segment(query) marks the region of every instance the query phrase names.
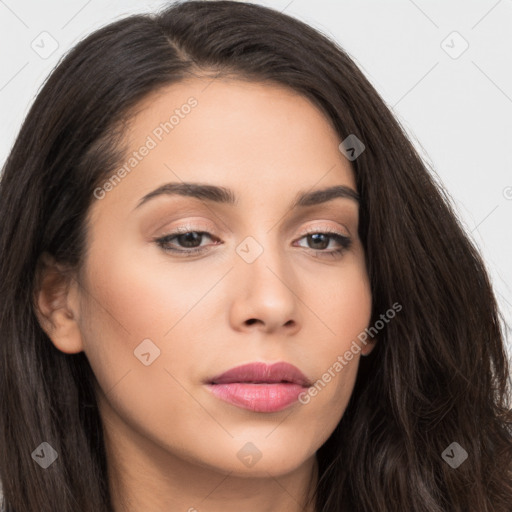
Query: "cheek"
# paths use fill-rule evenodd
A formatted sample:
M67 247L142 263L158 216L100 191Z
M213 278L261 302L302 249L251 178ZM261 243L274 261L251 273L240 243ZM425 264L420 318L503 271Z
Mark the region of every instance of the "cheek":
M109 266L104 264L105 259L91 252L87 270L88 292L85 296L87 303L80 326L84 336L84 349L101 391L109 405L106 409L108 417L119 415L127 425L149 437L156 433L164 438L169 435L168 426L176 423L176 419L186 409L188 421L200 423L204 420L204 412L198 407L191 407L190 397L181 385L186 380L180 375L175 375L174 367L188 369L197 359L192 344L186 343L190 330L190 320L196 320L194 306L214 282L200 281L202 286L190 286L191 273L176 272L172 274L162 266L161 271L134 251L109 252Z
M87 291L85 298L87 305L81 323L81 329L84 334L85 352L103 391L111 390L122 379L125 387L128 381L139 382L140 389L152 390L179 387L164 370L168 369L182 381L180 374L195 367L200 356L205 354L198 350L198 343L191 343L192 339L209 338L208 332L214 315L213 308L218 307L219 291L214 289L205 300L205 296L215 285L219 278L207 265L172 263L148 245L141 248L128 247L123 244L123 235L115 239L111 238L108 247L97 245L91 249L86 273ZM149 365L144 365L144 359L151 361ZM149 403L142 398L141 403Z
M320 287L316 283L316 291L309 296L308 300L312 310L322 321L324 325L319 327L328 341L322 344L326 352L337 353L344 352L354 339L367 327L371 317L372 297L370 285L366 269L362 262L362 258L354 259L346 267L341 269L337 277L327 276L323 281L326 286Z
M368 327L371 316L372 299L370 285L364 266L355 265L336 280L331 280L328 287L310 296L311 309L316 312L323 325L318 325L318 332L326 333L317 337L319 341L315 344L314 351L310 356L315 359L315 383L303 397L302 402L317 419L318 425L322 425L324 432L332 431L341 418L352 394L361 355L361 343L357 337Z
M198 266L191 270L183 271L179 265L172 265L163 258L154 256L154 251L149 258L147 252L133 250L132 248L124 249L119 243L119 249L110 254L108 266L104 265L101 258L91 257L88 276L92 293L92 307L97 315L93 322L102 324L102 338L122 340L125 347L132 349L145 338L164 340L167 333L174 329L178 322L190 312L209 288L214 284L217 277L209 274ZM105 329L110 331L108 337Z

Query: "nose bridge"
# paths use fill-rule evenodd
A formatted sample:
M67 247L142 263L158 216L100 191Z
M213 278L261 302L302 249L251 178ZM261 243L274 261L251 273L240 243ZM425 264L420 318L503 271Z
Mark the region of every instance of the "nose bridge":
M274 231L264 232L263 230L256 234L247 236L237 247L236 251L239 257L242 261L237 262L241 268L241 278L247 279L251 282L252 286L283 287L287 288L283 282L284 281L291 278L291 267L286 261L287 256L284 245L284 242L276 237Z

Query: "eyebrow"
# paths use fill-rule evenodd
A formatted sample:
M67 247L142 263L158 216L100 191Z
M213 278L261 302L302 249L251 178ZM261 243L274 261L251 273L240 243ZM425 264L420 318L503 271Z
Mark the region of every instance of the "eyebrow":
M186 182L179 183L168 183L163 185L143 196L135 208L138 208L153 198L164 195L175 195L195 198L233 206L237 204L237 199L235 193L230 189L225 187L212 185ZM298 193L292 202L291 208L312 206L324 203L337 198L347 198L359 202L359 194L351 188L343 185L338 185L322 189L310 191L303 191Z

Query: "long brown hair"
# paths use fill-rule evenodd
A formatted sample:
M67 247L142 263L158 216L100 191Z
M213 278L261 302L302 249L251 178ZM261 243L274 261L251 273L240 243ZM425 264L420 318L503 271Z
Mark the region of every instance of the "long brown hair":
M512 414L510 408L510 379L504 343L504 327L483 261L458 222L446 193L439 187L388 108L348 55L334 42L298 20L266 7L232 1L190 1L172 4L158 15L132 15L94 32L70 51L49 77L30 110L5 165L0 185L0 471L6 512L106 512L111 510L103 433L92 385L94 376L84 353L69 355L57 350L37 322L33 297L39 256L45 251L79 269L85 258L85 220L95 187L110 176L122 158L122 126L139 102L153 91L192 76L229 76L284 85L311 99L332 122L341 140L354 133L365 144L365 151L352 162L361 199L359 234L364 245L373 298L373 322L396 301L404 309L380 331L376 349L361 361L354 391L341 422L318 452L319 478L316 494L317 512L458 512L509 512L512 508ZM41 442L47 442L58 452L58 461L43 471L30 455ZM469 455L456 469L441 454L455 442Z

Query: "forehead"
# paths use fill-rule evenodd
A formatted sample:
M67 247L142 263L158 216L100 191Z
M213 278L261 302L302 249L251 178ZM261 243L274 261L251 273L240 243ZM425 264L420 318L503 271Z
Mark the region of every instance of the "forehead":
M270 83L251 82L240 80L203 78L183 81L164 88L148 96L137 106L135 115L131 118L124 136L128 149L124 162L120 162L119 169L124 166L122 180L117 180L99 207L105 207L114 200L135 206L142 196L164 183L181 181L214 184L228 187L240 194L261 200L282 201L285 195L291 197L299 190L343 184L355 188L355 178L350 164L338 149L340 139L331 122L309 99L286 87Z

